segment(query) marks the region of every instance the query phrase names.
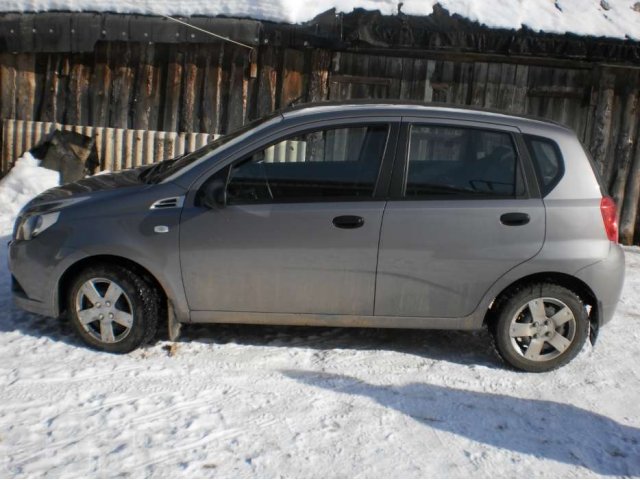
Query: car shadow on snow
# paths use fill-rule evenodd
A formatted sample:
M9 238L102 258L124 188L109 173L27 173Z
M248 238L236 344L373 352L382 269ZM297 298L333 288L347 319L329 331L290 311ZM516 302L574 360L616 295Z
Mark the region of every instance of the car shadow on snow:
M261 347L296 348L306 348L322 352L336 349L366 351L392 351L416 356L426 360L445 361L471 366L476 365L500 369L505 368L493 350L488 333L484 330L476 332L457 331L379 329L275 326L217 324L213 325L184 325L178 342L184 355L188 350L190 344L211 344L218 345L231 344ZM35 338L47 337L56 342L62 342L72 346L89 349L76 335L68 320L49 318L21 311L3 298L0 303L0 332L18 331ZM167 340L165 329L160 327L159 335L149 347Z
M452 433L497 448L586 468L600 475L640 477L640 429L624 425L602 415L570 405L551 401L517 398L505 395L472 391L420 383L413 383L405 385L373 385L348 376L296 370L285 370L284 375L299 382L318 388L346 394L370 398L382 406L396 410L431 428Z
M365 351L387 351L405 353L429 360L440 360L466 365L479 365L490 368L505 368L494 351L490 337L486 330L474 331L413 330L397 329L341 328L299 326L273 326L226 324L214 325L189 325L185 327L179 341L187 344L194 342L217 344L231 343L241 345L292 348L309 348L320 352L337 349Z

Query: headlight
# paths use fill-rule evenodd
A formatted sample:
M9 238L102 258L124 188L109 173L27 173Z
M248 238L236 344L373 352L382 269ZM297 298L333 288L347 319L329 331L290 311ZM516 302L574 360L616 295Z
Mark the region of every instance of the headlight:
M70 206L87 200L89 196L82 196L48 201L39 201L40 196L30 202L21 210L16 219L14 226L13 237L17 240L29 240L42 232L56 223L60 214L60 210L64 209Z
M24 217L21 221L16 231L16 240L30 240L56 223L59 217L60 211L41 214L35 214Z

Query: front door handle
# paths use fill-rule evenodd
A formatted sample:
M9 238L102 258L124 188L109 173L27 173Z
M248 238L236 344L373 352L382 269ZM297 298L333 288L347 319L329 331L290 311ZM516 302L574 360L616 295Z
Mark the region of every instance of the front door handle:
M333 225L338 228L347 229L351 229L358 228L364 225L364 218L359 216L351 215L345 215L341 216L333 218Z
M514 212L509 213L501 214L500 220L502 224L509 226L519 226L523 225L528 224L530 220L530 216L526 213Z

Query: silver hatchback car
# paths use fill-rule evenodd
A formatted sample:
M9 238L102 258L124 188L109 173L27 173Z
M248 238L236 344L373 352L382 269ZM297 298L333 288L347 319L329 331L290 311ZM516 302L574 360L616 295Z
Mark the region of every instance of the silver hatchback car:
M278 113L221 138L193 153L146 167L93 177L49 190L28 203L17 220L10 249L13 295L18 307L54 318L66 313L79 334L90 346L110 352L126 353L153 339L159 322L167 322L174 337L181 323L226 323L463 330L490 328L500 356L515 368L537 372L551 370L573 359L589 336L594 342L600 327L612 318L624 281L624 255L617 242L616 206L605 192L584 148L571 130L550 122L481 111L420 105L367 103L310 105Z

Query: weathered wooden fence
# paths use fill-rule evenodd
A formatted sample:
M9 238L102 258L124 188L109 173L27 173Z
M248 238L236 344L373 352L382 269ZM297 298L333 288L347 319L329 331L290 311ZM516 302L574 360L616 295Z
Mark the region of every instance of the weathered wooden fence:
M624 243L640 243L640 216L638 210L640 187L639 109L640 71L637 67L601 65L583 61L432 51L332 51L315 48L295 49L262 44L253 51L229 44L158 44L123 42L99 42L92 53L0 53L0 118L124 129L223 134L245 123L291 103L334 99L381 98L416 100L493 108L507 112L545 117L571 126L592 153L621 210L621 238Z

